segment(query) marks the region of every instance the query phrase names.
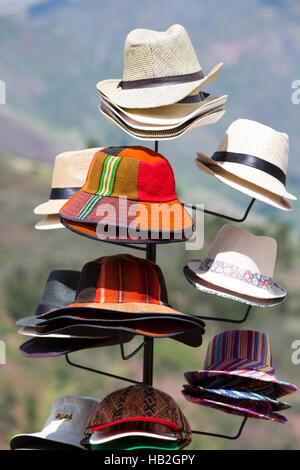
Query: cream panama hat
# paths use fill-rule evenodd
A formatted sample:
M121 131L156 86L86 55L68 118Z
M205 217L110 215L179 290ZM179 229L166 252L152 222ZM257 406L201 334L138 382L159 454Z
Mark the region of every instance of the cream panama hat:
M198 87L202 87L217 78L221 71L222 63L215 66L208 74L204 74L198 61L194 48L184 27L180 25L175 24L166 31L161 32L144 29L136 29L130 32L126 39L124 49L124 62L123 79L111 79L98 82L97 89L104 95L119 106L127 108L150 108L172 104L178 102Z
M48 201L39 205L34 209L34 213L40 215L49 215L58 214L61 208L66 202L69 199L78 192L85 182L88 170L91 162L96 152L103 148L92 148L83 150L65 152L60 154L56 157L53 172L50 196ZM35 228L41 228L42 224Z
M104 110L107 109L113 113L117 117L126 124L136 129L152 131L171 130L194 118L203 116L225 105L227 100L227 95L219 97L208 97L208 94L197 90L197 94L191 94L179 102L172 105L160 107L143 109L129 109L121 108L102 97L102 105Z
M285 289L273 281L273 276L276 258L277 244L275 240L269 237L261 236L256 236L231 225L224 225L219 231L207 254L206 258L198 260L193 259L186 262L186 267L196 276L195 285L200 290L247 303L251 305L271 306L283 301L286 296Z
M35 229L40 230L50 230L54 229L65 228L63 224L61 224L59 214L50 214L52 215L47 215L42 219L35 224Z
M226 184L250 196L283 210L293 210L286 198L296 200L297 198L286 191L286 177L288 161L289 140L287 134L278 132L269 127L254 121L244 119L240 119L235 121L230 125L216 151L211 158L197 152L196 164L201 171L215 176Z
M55 400L50 414L41 432L26 434L20 434L13 436L10 442L10 446L12 450L23 449L42 449L47 447L47 443L58 443L82 449L87 449L81 443L85 433L86 428L92 416L101 401L99 400L87 397L71 396L64 396Z

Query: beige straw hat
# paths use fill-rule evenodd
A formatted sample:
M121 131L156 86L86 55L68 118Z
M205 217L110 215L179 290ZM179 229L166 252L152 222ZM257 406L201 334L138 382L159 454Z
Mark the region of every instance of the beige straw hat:
M47 215L58 214L61 208L66 202L69 199L78 192L85 182L88 170L93 157L97 151L101 150L103 148L92 148L83 150L65 152L58 155L55 160L51 188L50 196L48 201L39 205L34 209L34 213L40 215Z
M139 140L169 140L177 138L194 128L205 125L213 124L220 120L225 113L224 106L221 106L215 110L203 115L190 120L181 125L168 130L164 130L160 131L154 130L153 131L137 129L127 124L106 108L102 105L99 109L102 114L108 121L117 126L131 136Z
M52 214L46 216L35 224L35 229L40 230L49 230L56 229L65 228L63 224L61 224L59 214Z
M273 281L273 276L276 258L277 244L275 240L269 237L261 236L256 236L231 225L224 225L219 231L209 250L206 259L190 260L185 263L188 268L197 278L197 288L206 292L224 296L236 300L244 301L251 304L249 300L256 301L251 305L260 304L263 300L267 301L265 306L270 306L280 302L286 297L285 289ZM271 304L270 300L275 300Z
M285 188L288 159L289 142L287 134L278 132L269 127L254 121L244 119L240 119L235 121L230 125L216 151L211 158L197 152L196 164L201 171L211 174L230 186L252 197L284 210L293 210L286 199L298 199L293 195L288 193Z
M215 66L208 74L204 74L198 61L194 48L184 27L176 24L170 27L167 31L161 32L144 29L137 29L130 32L126 39L124 49L124 61L123 80L117 79L111 79L98 82L97 89L114 103L124 108L151 108L159 106L164 106L178 102L198 87L202 87L217 78L221 71L222 63Z
M204 115L210 113L220 107L225 105L227 100L227 95L219 97L207 97L208 94L200 92L198 88L196 93L190 94L184 99L178 103L171 105L161 107L142 109L134 109L130 110L117 106L104 97L101 98L103 108L109 110L117 117L128 125L136 129L153 131L158 130L170 130L179 126L190 120Z

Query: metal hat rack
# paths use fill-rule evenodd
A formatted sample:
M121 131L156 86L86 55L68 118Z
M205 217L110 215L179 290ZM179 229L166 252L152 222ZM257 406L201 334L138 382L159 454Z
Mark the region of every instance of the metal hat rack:
M141 382L136 380L95 369L75 363L71 361L68 354L65 354L65 358L68 364L77 368L127 382L134 384L143 384L153 386L153 371L154 349L154 339L150 337L144 337L144 341L132 352L125 356L124 345L121 334L119 334L120 342L121 356L123 360L128 360L135 356L143 348L143 378ZM156 244L153 243L142 246L138 244L117 242L106 240L100 240L108 243L146 252L146 259L156 264ZM181 203L192 210L196 210L231 221L239 223L245 221L255 201L255 197L251 201L244 214L241 218L237 218L200 208L193 204ZM203 435L231 440L235 440L240 437L248 418L244 416L239 429L235 435L231 436L217 433L194 430L192 430L192 434ZM242 319L238 320L232 319L225 319L220 317L198 316L197 317L205 320L238 323L242 323L247 319L251 309L251 305L249 305ZM155 151L158 152L158 141L155 141Z

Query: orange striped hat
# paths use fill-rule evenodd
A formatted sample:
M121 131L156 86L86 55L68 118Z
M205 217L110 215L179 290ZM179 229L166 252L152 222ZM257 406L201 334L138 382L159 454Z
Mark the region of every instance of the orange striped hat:
M95 153L84 186L64 205L60 211L62 222L66 227L76 232L89 237L99 239L120 240L124 239L136 242L183 241L190 238L193 233L193 221L178 200L175 190L175 183L173 171L168 161L160 154L144 147L136 146L132 147L109 147Z

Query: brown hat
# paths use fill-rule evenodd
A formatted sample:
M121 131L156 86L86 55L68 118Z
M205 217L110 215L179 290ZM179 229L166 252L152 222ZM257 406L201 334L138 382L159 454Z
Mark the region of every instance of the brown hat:
M162 424L173 430L175 436L181 449L187 446L192 440L192 434L190 426L177 404L171 396L150 386L142 384L127 387L116 391L106 396L98 406L95 411L86 430L86 438L88 439L94 431L124 423L125 427L128 422L149 422ZM120 431L116 431L116 439L119 432Z

